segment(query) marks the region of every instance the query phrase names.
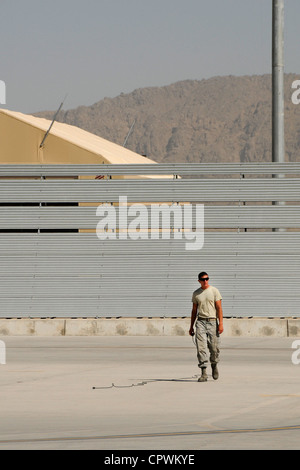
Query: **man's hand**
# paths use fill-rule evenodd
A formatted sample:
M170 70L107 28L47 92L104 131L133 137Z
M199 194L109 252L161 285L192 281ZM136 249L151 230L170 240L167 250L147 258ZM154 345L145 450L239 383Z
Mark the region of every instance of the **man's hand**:
M194 336L195 332L194 331L194 326L197 314L197 309L198 307L196 303L193 303L193 306L191 314L191 319L190 328L189 332L190 336Z
M215 302L216 311L217 315L218 323L219 323L218 328L218 333L220 334L224 331L223 324L223 315L222 302L223 301L219 300Z

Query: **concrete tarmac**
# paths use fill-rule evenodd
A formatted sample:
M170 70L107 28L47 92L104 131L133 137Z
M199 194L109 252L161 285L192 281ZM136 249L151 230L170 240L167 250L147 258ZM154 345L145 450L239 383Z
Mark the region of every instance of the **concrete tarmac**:
M220 378L215 381L209 372L208 382L198 383L199 370L197 366L196 349L189 336L121 337L8 337L0 337L6 347L6 364L0 365L1 400L0 405L0 450L39 450L154 450L204 450L220 449L244 450L300 449L300 365L293 364L292 357L300 357L292 346L296 338L221 338Z

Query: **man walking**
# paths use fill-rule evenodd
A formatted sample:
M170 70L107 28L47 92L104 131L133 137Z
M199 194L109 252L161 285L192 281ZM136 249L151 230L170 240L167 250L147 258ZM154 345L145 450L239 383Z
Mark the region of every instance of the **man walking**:
M192 337L195 333L194 326L196 320L196 340L198 364L202 372L201 377L197 380L204 383L208 378L206 370L208 361L207 347L211 356L209 358L211 364L213 377L216 381L219 376L217 365L219 361L219 336L223 331L223 323L222 296L217 288L209 285L209 275L205 272L199 272L198 279L201 287L194 291L192 298L193 306L191 316L191 324L189 333Z

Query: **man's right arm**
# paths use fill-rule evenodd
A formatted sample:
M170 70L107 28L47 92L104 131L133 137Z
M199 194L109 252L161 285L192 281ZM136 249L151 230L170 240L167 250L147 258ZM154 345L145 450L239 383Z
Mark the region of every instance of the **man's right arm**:
M191 323L189 333L192 337L194 334L194 324L196 319L197 313L197 304L193 303L193 306L191 314Z

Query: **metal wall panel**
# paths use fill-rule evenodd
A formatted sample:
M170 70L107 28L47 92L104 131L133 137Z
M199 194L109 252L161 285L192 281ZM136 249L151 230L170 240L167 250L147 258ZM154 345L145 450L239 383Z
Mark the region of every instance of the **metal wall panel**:
M144 165L142 174L151 175L155 166L156 174L180 174L180 166L187 176L194 169L193 175L216 173L222 174L245 173L259 176L255 178L166 179L142 180L26 180L27 176L64 176L99 173L100 165L95 168L76 166L1 166L0 177L15 176L10 180L0 180L0 299L0 317L113 317L118 316L157 317L190 316L192 291L198 287L197 275L202 269L209 272L212 284L217 286L223 294L224 316L299 316L300 244L299 178L265 178L266 174L272 175L278 172L295 175L299 172L300 164L287 164L283 166L248 164L205 166L174 165ZM99 240L95 233L59 233L58 230L95 228L97 222L96 207L43 206L28 206L27 203L118 202L120 196L128 195L128 202L184 202L205 203L205 231L204 246L199 250L186 250L186 239L177 240L172 232L169 239L132 239ZM116 171L122 172L142 171L136 164L133 169L106 165L108 175ZM55 233L14 233L15 230L41 230L50 229ZM271 205L271 201L285 201L285 206ZM287 231L270 231L273 227ZM261 200L264 204L248 205ZM217 205L206 204L214 200ZM149 211L146 216L149 224Z
M300 247L298 233L242 233L227 234L209 233L205 235L204 248L198 252L186 251L183 240L150 240L136 241L128 240L100 241L92 234L25 234L21 237L2 234L0 238L1 247L0 254L1 265L0 282L1 316L8 317L19 316L75 317L114 316L187 316L191 312L191 292L198 287L197 275L200 270L207 270L211 277L211 282L219 287L223 295L224 312L226 316L247 316L251 315L274 316L298 316Z
M95 229L100 219L96 212L98 207L68 207L64 206L58 207L36 206L37 207L0 206L0 211L1 229ZM300 228L300 205L281 206L277 205L245 206L211 206L207 205L204 207L205 223L205 228L271 228L276 227L279 223L281 228ZM139 217L143 225L151 227L151 206L145 215L142 213ZM119 207L115 207L116 219L116 228L119 228L120 216ZM196 224L196 211L194 205L192 205L192 221L194 228ZM127 214L128 222L133 221L136 216L133 212L133 215ZM170 221L174 226L174 216L170 210ZM183 219L184 211L183 205L181 208L181 219ZM162 216L159 221L162 228Z
M300 193L300 178L263 178L259 179L237 179L199 180L191 179L185 180L181 179L167 180L141 180L137 179L123 180L1 180L0 191L0 203L17 203L21 202L34 203L59 203L90 202L94 203L101 202L119 202L120 196L126 196L129 202L179 202L238 201L297 201Z
M36 165L32 164L24 165L1 165L0 172L0 176L7 177L25 177L34 176L38 177L51 176L60 176L97 175L178 175L182 176L187 175L218 175L216 174L239 175L296 174L300 174L300 162L279 163L279 162L260 162L256 163L179 163L157 164L109 164L97 165L93 164L85 165L66 165L62 164L58 165Z

